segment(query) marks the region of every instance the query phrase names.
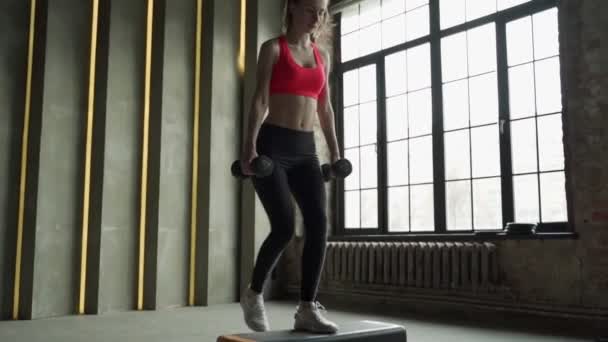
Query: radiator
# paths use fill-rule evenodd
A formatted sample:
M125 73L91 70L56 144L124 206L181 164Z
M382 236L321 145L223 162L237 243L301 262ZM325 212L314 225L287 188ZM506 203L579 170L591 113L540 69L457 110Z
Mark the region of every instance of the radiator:
M487 289L498 283L498 264L495 245L491 243L423 242L328 242L325 266L322 276L325 281L337 281L363 284L390 285L406 287L445 289L457 289L478 290Z

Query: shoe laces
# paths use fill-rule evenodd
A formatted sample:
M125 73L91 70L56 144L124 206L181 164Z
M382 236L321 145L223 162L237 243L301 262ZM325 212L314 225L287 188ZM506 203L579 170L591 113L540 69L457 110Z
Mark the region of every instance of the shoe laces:
M326 312L327 311L325 307L318 301L313 301L311 307L312 310L316 309L320 311ZM300 306L298 306L297 309L300 309Z

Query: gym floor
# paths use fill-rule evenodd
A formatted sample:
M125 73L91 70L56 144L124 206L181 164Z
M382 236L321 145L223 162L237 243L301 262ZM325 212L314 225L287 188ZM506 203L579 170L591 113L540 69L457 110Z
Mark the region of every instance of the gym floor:
M126 312L105 314L92 316L74 316L28 321L0 321L0 341L23 342L79 342L118 341L141 342L215 342L219 335L249 332L242 320L239 304L226 304L202 308L178 308L167 310L140 312ZM375 320L403 325L407 330L408 342L439 342L443 341L456 342L486 341L499 342L562 341L566 342L589 341L585 339L506 329L474 327L470 325L438 322L399 317L348 312L336 309L328 308L328 317L338 323L354 320ZM296 302L268 302L267 307L271 327L276 330L291 329Z

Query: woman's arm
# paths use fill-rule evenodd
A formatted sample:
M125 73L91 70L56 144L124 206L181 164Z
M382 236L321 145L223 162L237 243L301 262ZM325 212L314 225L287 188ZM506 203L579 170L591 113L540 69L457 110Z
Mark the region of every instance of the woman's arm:
M320 122L320 124L330 151L332 163L340 159L340 151L337 139L335 125L335 117L330 98L330 87L329 83L330 63L329 55L324 52L322 54L324 60L326 80L325 86L319 97L318 106L317 110Z
M243 146L243 151L255 151L258 132L267 112L269 99L269 85L273 66L278 56L278 46L273 39L263 43L260 50L257 64L256 77L256 87L249 112L249 118Z

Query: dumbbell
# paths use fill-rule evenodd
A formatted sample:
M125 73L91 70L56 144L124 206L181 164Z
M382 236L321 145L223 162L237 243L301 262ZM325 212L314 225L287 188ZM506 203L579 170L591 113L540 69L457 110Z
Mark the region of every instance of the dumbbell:
M259 156L252 160L251 165L252 170L255 176L259 178L268 176L272 173L274 168L274 164L272 160L265 156ZM242 179L250 177L242 173L241 165L240 159L233 162L231 168L231 172L234 177Z
M340 159L334 163L330 165L331 164L322 164L322 171L323 177L326 182L330 180L335 178L340 179L346 178L352 171L352 165L349 160L345 159Z

